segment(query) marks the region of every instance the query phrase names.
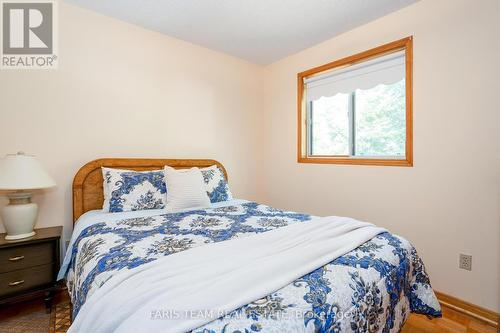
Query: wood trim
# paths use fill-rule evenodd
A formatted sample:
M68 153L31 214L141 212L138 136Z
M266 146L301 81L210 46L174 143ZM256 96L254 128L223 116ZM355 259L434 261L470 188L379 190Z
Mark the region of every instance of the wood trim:
M411 35L409 38L403 39L405 46L406 76L405 80L406 90L405 94L406 96L406 147L405 152L406 156L407 166L413 166L413 39Z
M298 160L299 163L322 164L333 164L356 165L363 165L386 166L390 166L411 167L412 165L407 159L403 160L397 159L368 159L362 158L340 157L299 157Z
M405 38L338 60L301 72L297 74L297 107L298 111L297 132L297 163L334 164L380 165L385 166L396 166L413 167L413 100L412 96L413 88L413 36ZM341 157L337 156L331 157L313 157L307 156L306 145L305 103L303 90L303 81L304 79L332 69L351 65L400 50L405 50L406 72L406 134L405 159L382 159Z
M216 165L222 170L227 181L228 177L225 167L220 162L210 159L145 159L123 158L102 158L87 163L79 169L74 178L73 183L73 222L75 223L78 218L88 210L95 209L102 207L103 199L102 176L100 172L101 167L106 167L136 170L145 170L160 169L167 165L176 168L205 167Z
M456 311L462 313L479 320L485 322L485 323L494 327L499 328L500 314L485 308L476 305L441 292L435 291L435 293L442 307L447 307Z

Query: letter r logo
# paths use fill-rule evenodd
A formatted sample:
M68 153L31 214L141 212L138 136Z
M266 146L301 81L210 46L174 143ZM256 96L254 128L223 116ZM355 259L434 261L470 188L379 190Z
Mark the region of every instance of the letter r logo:
M49 2L36 2L32 3L20 2L6 1L2 3L2 18L3 24L2 28L3 46L3 54L51 54L53 46L53 4Z

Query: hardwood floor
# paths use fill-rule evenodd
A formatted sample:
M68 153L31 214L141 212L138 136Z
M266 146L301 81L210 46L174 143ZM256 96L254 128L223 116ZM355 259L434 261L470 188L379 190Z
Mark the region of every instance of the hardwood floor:
M470 316L458 312L452 309L443 306L442 310L443 312L443 317L438 319L433 319L431 320L422 315L412 314L405 325L402 331L404 333L426 333L430 332L435 333L455 332L460 333L495 333L499 332L498 329Z

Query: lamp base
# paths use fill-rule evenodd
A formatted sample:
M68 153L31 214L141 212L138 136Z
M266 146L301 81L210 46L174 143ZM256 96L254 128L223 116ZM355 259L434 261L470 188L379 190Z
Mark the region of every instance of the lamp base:
M1 215L7 234L5 238L7 240L16 240L34 236L35 234L33 229L35 224L38 211L38 207L37 204L31 202L31 193L17 192L8 194L9 204L2 209Z
M33 231L32 232L24 234L14 235L7 235L5 236L5 240L17 240L31 237L35 235L36 233L37 232Z

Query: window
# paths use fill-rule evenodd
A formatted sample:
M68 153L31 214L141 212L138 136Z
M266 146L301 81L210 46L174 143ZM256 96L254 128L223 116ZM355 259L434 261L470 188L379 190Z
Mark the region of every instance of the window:
M406 166L412 166L412 38L410 37L303 72L298 74L298 132L298 162Z

